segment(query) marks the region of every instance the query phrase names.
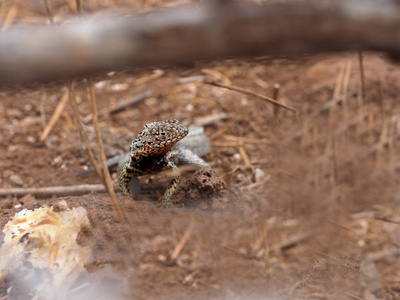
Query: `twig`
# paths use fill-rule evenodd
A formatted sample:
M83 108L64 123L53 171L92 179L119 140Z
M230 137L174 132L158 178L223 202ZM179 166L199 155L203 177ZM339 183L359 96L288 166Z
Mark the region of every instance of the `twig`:
M400 40L392 38L400 34L400 7L392 1L379 2L373 1L363 2L350 0L348 1L301 1L267 4L226 2L222 5L215 5L215 1L207 1L200 3L128 17L112 17L96 18L87 22L54 28L43 28L20 26L8 31L0 36L0 84L21 83L67 79L85 76L90 73L108 72L132 66L150 66L166 64L180 64L203 60L214 60L219 58L270 55L289 55L321 52L370 50L397 53L400 49ZM18 51L22 49L30 51Z
M189 238L192 233L194 227L193 222L187 227L187 228L184 233L179 242L176 246L173 252L170 257L171 262L172 261L176 261L175 260L178 256L187 242Z
M288 237L286 241L280 244L276 245L273 246L271 250L274 251L283 251L293 247L302 242L308 239L313 235L315 234L315 231L311 231L305 232L299 235Z
M275 83L273 87L274 88L273 93L273 100L274 98L277 102L279 98L280 84L276 83ZM279 106L274 106L274 113L275 117L277 117L279 113Z
M284 108L296 113L296 109L281 103L273 99L258 93L256 93L252 91L238 87L221 83L207 79L206 78L203 82L207 84L232 90L251 96L261 99Z
M0 189L0 197L11 196L15 196L20 197L25 195L30 194L37 197L66 196L81 195L91 193L102 193L106 192L104 185L100 184L91 185L85 184L86 185L66 186L40 187L41 188L20 188L4 189Z
M51 118L45 129L43 131L40 137L40 142L43 142L48 136L51 131L67 105L69 98L69 94L68 89L66 89Z
M69 97L70 103L72 108L76 126L78 129L82 145L93 167L100 178L103 182L104 184L103 174L101 169L96 159L95 158L84 129L82 124L80 118L78 107L74 91L74 82L71 82L71 84L69 88Z
M127 100L123 100L117 103L108 110L109 115L110 114L114 114L124 109L148 98L152 96L152 92L149 90L148 90L131 98Z
M109 194L113 203L115 209L121 222L124 223L125 221L124 216L115 193L107 164L107 159L104 151L104 147L101 132L98 124L98 120L97 109L95 100L94 95L93 84L91 78L87 78L88 95L89 101L90 106L93 117L93 124L97 138L98 143L101 162L102 164L103 176L106 187Z

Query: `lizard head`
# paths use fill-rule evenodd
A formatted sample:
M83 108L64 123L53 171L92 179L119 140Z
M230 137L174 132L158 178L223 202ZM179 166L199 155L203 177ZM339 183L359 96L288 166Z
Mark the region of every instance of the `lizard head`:
M169 120L150 123L145 125L143 131L132 141L131 148L131 152L135 152L136 155L149 157L149 156L166 154L175 144L186 136L189 132L187 127L181 124L178 120L174 119L167 119Z

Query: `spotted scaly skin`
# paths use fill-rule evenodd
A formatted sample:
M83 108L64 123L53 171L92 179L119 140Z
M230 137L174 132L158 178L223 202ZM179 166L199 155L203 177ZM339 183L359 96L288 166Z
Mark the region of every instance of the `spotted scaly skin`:
M184 126L176 119L169 119L169 120L150 123L145 125L143 130L132 142L130 149L130 160L118 168L120 190L123 195L133 197L129 188L129 183L134 179L139 176L157 173L166 170L170 169L173 176L169 186L166 191L160 204L164 207L172 206L172 199L178 187L181 177L180 173L177 167L169 158L169 152L176 143L188 135L188 128Z

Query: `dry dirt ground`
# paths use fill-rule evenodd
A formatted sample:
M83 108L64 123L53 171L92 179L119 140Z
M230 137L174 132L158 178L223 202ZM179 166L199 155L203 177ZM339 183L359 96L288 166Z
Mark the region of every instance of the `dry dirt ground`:
M226 118L208 123L204 129L212 144L211 152L204 158L212 165L212 171L185 172L175 207L166 209L156 207L168 183L163 175L143 177L141 194L136 202L120 197L128 222L121 224L106 193L38 199L31 195L20 198L9 196L0 199L0 229L18 211L65 200L70 207L84 206L88 213L91 226L80 233L78 244L92 248L92 261L86 264L87 273L79 277L69 298L132 299L400 299L400 263L398 259L400 238L399 144L400 126L400 67L379 53L364 53L365 90L362 98L358 53L346 53L287 59L262 58L223 61L186 67L123 72L95 77L95 94L99 112L99 120L107 155L112 156L127 150L133 137L149 122L175 118L187 125L204 121L205 117L225 113ZM95 174L78 178L74 174L90 165L73 122L72 110L68 105L44 144L39 142L39 137L65 91L63 83L43 86L6 88L0 91L0 189L57 186L101 183ZM239 93L197 82L182 83L181 78L204 75L272 97L275 83L280 85L279 101L296 108L297 114L282 110L276 111L269 103ZM93 148L98 153L86 91L86 83L82 81L76 85L80 113ZM28 299L30 291L13 276L0 284L0 299ZM107 108L121 100L127 99L151 89L153 96L111 116ZM44 18L40 3L27 7L16 1L17 20ZM53 8L55 16L62 18L74 1L63 5L56 2ZM97 1L89 1L87 11L104 9Z

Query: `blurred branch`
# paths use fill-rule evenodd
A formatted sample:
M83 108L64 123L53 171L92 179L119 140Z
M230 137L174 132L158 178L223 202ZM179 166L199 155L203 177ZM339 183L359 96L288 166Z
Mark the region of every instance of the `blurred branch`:
M0 35L0 85L9 84L61 80L101 72L106 72L134 66L144 66L164 64L179 64L202 60L220 59L238 56L273 55L290 55L331 51L368 50L386 51L396 56L400 51L400 6L394 2L380 1L352 1L274 3L268 4L211 2L156 11L151 13L129 17L113 16L99 17L79 23L59 26L16 26Z

